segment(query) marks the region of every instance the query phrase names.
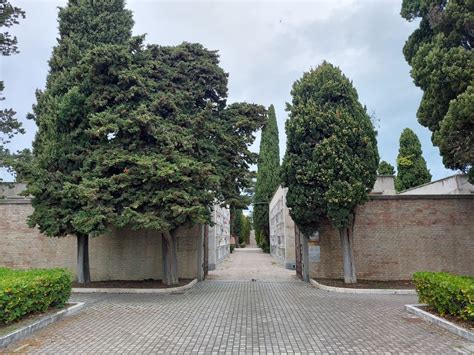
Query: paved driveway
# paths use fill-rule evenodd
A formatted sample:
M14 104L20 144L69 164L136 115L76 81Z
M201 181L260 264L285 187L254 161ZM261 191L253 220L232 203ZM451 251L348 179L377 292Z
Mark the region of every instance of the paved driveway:
M334 294L316 289L301 281L279 282L244 282L204 281L185 293L177 295L74 295L73 300L88 302L87 308L77 315L66 319L37 332L34 336L11 345L6 351L12 351L26 345L21 351L36 353L179 353L338 353L420 353L447 354L459 351L469 352L467 342L407 314L403 309L403 304L416 302L414 296L377 296Z

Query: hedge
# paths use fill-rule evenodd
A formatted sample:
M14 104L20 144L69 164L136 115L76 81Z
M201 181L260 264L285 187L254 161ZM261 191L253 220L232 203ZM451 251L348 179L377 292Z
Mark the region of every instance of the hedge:
M7 324L19 319L31 313L40 312L44 312L50 307L63 307L71 295L71 286L72 276L69 271L62 269L40 269L16 270L5 268L0 268L0 324Z
M450 314L468 321L474 321L474 278L467 276L460 276L442 272L418 272L412 275L420 302L425 303L435 308L440 315Z

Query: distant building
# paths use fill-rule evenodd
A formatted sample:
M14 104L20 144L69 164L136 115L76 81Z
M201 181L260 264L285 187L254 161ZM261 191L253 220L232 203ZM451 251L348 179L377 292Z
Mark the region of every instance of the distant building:
M270 251L271 255L282 262L287 269L295 269L295 228L294 223L289 214L289 210L286 206L286 194L288 189L279 186L272 199L269 206L270 239Z
M208 260L209 270L214 270L219 263L224 260L225 257L230 254L230 210L216 205L214 208L212 218L214 226L210 227L208 237L209 258Z
M469 183L467 175L463 174L457 174L452 176L451 176L431 182L406 190L400 193L400 195L420 195L457 194L474 194L474 185Z

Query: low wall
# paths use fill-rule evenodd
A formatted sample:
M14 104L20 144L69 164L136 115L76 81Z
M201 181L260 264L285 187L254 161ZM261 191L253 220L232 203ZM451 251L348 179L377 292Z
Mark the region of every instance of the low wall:
M26 223L26 217L32 213L32 206L28 200L0 200L0 266L19 268L44 267L65 267L75 273L76 269L76 258L77 246L75 237L51 238L44 236L35 228L29 228ZM135 231L126 229L109 233L102 236L90 239L89 245L91 276L93 281L106 280L121 280L162 279L161 236L157 231ZM198 278L198 236L201 230L200 226L186 229L181 229L178 234L178 273L180 278Z
M474 275L474 195L433 195L429 196L405 195L395 196L372 196L370 201L358 208L354 230L354 247L357 275L358 279L379 280L408 280L414 272L422 270L451 272L457 274ZM343 278L343 271L339 234L329 223L324 223L320 230L318 241L309 241L310 247L320 249L319 262L310 262L310 276L320 278Z

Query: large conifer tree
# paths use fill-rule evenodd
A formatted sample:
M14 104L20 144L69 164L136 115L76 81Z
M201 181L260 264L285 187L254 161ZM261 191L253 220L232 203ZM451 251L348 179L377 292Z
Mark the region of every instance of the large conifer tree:
M67 48L61 48L63 36L51 62L52 68L45 93L40 93L35 110L39 131L34 147L36 162L31 177L35 211L30 221L50 236L78 235L80 260L87 258L87 238L114 227L162 231L163 242L163 282L170 285L178 283L177 260L177 232L180 227L210 222L210 210L215 202L237 205L243 202L239 192L251 184L251 174L248 167L256 162L256 155L248 150L254 139L254 133L266 120L265 108L257 105L237 103L227 106L227 75L219 66L218 54L197 44L184 43L175 47L143 46L141 37L130 38L131 14L123 8L123 1L101 2L96 10L82 7L89 1L71 1L66 11L60 13L64 31L81 32L82 26L74 26L77 14L86 19L92 14L90 27L106 33L85 32L90 38L83 43L83 36L69 35L64 37ZM79 55L76 62L60 58L64 51ZM77 51L92 41L96 45ZM87 276L87 262L84 268Z
M260 242L264 242L269 247L269 203L275 191L280 183L280 170L279 141L277 121L274 107L272 104L268 110L268 120L262 130L258 163L257 178L254 199L254 228Z
M130 40L133 23L131 12L124 9L124 0L95 1L81 0L70 0L67 5L59 10L59 39L49 63L50 67L45 90L37 92L37 102L30 117L34 119L39 129L33 144L34 159L28 174L28 191L33 197L32 203L34 211L29 220L31 226L38 226L40 231L51 237L62 237L68 235L76 235L78 242L78 268L77 273L79 282L88 282L90 278L88 258L88 237L102 233L107 226L94 209L89 208L90 201L94 199L94 195L78 196L72 192L74 188L82 183L82 172L84 160L92 153L91 148L93 141L86 131L91 128L86 117L95 109L87 100L96 93L80 90L81 80L77 67L86 54L95 47L105 44L125 44ZM108 58L115 56L113 52L101 53Z
M402 132L400 138L400 143L399 152L397 158L397 176L395 182L396 191L401 191L427 183L431 181L431 175L427 167L426 162L422 155L421 144L416 134L410 128L405 128Z
M292 105L288 104L289 118L286 124L287 140L287 148L282 167L283 184L288 187L287 202L292 217L302 233L307 238L317 231L324 219L328 219L334 227L339 230L342 250L345 282L356 283L356 273L353 249L353 225L357 206L367 200L368 194L375 182L379 159L376 142L376 133L367 112L358 100L356 89L340 70L327 62L323 62L320 66L306 73L294 83L292 91Z
M445 166L452 169L459 169L466 172L470 171L470 180L474 183L474 117L473 109L474 93L474 54L473 50L474 30L474 2L470 0L403 0L401 11L401 16L410 21L420 20L419 27L410 35L403 49L404 56L411 67L411 74L416 85L423 90L423 96L417 113L418 121L433 132L432 139L433 143L440 148L440 152Z

